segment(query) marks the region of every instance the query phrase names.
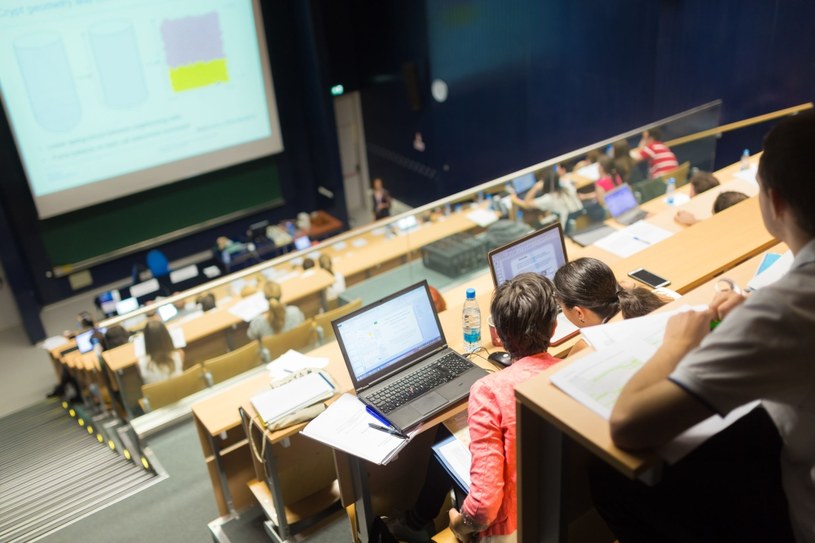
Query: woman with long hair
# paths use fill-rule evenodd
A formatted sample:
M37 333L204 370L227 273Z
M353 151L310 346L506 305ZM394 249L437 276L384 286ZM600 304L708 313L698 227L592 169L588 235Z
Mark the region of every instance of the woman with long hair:
M143 381L147 384L158 382L183 373L183 351L175 347L171 335L162 321L150 319L147 323L143 332L144 336L145 356L139 358L139 366Z

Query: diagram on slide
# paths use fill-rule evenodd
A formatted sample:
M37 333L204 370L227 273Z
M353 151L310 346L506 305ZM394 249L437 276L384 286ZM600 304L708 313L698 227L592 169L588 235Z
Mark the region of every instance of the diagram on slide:
M115 20L96 24L89 31L89 40L96 68L106 103L112 108L128 108L143 103L149 97L143 70L143 62L140 54L135 31L131 22L122 20Z
M62 38L58 34L49 32L39 32L16 39L13 44L14 51L27 95L37 123L46 130L53 132L65 132L74 129L80 122L82 111L71 68Z
M175 93L230 81L223 46L219 17L216 11L201 15L165 20L161 26L161 33L164 44L166 60L168 64L171 84Z

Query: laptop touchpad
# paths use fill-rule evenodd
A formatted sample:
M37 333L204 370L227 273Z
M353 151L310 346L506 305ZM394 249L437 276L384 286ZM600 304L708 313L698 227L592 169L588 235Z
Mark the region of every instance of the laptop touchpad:
M421 413L427 415L447 403L447 400L437 392L431 392L411 402L410 406L416 409Z

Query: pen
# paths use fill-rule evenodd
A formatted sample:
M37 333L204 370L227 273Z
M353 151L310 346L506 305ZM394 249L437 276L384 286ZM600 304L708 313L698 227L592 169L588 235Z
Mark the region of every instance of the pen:
M391 428L395 428L393 424L386 418L375 409L371 406L366 404L366 411L372 416L386 427Z
M721 322L721 320L717 319L715 319L710 322L710 329L711 331L715 329Z
M407 436L396 430L391 428L384 427L374 423L368 423L369 427L401 438L403 439L407 439Z
M650 242L646 240L636 236L632 236L634 240L639 241L647 245L648 245L652 244Z

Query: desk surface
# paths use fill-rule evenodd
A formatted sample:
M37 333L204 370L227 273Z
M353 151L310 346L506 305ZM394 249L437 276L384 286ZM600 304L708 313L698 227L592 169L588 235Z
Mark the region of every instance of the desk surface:
M167 327L172 329L180 326L184 331L185 340L189 344L200 339L228 328L242 321L238 317L229 312L229 308L241 300L236 298L194 319L176 324L170 322ZM322 291L334 282L333 276L319 267L306 273L298 274L281 283L283 294L282 299L284 303L290 303ZM135 364L137 360L133 344L129 343L104 352L103 357L111 370L116 371Z
M550 376L592 350L587 349L574 357L566 360L516 387L516 400L590 450L596 455L632 479L642 473L658 460L652 453L630 453L616 447L611 440L608 421L562 391L550 382ZM715 278L702 284L679 300L665 306L660 311L669 310L685 304L692 305L709 302L714 294ZM757 270L764 252L727 271L727 276L741 285L745 285ZM782 253L788 249L782 244L777 244L770 248L772 252Z

